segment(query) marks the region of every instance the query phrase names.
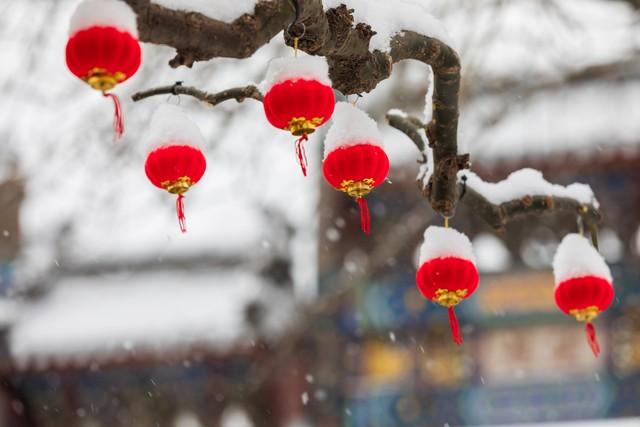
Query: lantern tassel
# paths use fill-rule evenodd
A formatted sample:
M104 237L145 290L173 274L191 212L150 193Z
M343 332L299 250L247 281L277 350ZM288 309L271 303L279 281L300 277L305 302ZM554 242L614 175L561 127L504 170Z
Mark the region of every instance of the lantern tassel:
M459 323L455 313L454 306L448 307L448 313L450 325L451 330L454 342L458 345L462 344L463 340L460 329Z
M600 347L597 339L596 330L594 326L591 322L588 322L585 327L586 334L588 343L595 357L598 357L600 353Z
M308 165L306 153L303 143L308 140L307 134L303 134L296 142L296 153L303 175L307 177L307 165Z
M103 92L103 96L111 98L113 102L114 106L114 115L113 126L116 138L116 139L120 139L124 132L124 121L122 108L121 103L117 95L110 93Z
M360 213L361 227L363 232L370 235L370 227L371 229L370 220L370 214L367 202L365 198L361 197L356 199L359 207Z
M187 229L186 228L186 221L184 209L184 198L183 194L179 194L177 199L176 202L176 209L179 223L180 229L182 233L186 233Z

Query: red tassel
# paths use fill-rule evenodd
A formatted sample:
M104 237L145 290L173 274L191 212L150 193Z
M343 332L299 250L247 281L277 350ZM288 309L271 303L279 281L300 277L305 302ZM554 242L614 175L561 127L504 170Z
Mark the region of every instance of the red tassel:
M370 234L370 214L368 206L366 199L361 197L356 199L359 206L362 231L367 234Z
M303 143L308 140L307 134L303 134L296 142L296 153L302 172L305 177L307 176L307 165L308 165L306 153Z
M111 98L114 104L114 115L113 126L116 138L119 139L121 138L124 132L124 122L123 113L120 100L115 94L103 92L103 96Z
M180 193L176 201L176 207L177 213L180 229L182 233L186 233L187 229L186 228L186 221L184 209L184 196Z
M586 334L588 343L595 357L598 357L600 353L600 347L597 338L596 334L596 330L592 323L586 323L585 330Z
M458 345L462 344L463 340L460 329L458 321L453 306L448 308L448 312L450 325L454 342Z

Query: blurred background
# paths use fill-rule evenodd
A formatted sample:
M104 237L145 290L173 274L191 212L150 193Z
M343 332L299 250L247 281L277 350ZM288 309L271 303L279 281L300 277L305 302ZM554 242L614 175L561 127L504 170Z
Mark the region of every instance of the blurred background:
M498 181L522 166L540 169L552 183L590 183L600 202L606 220L600 231L600 249L613 271L616 301L596 322L604 354L595 359L584 341L582 325L559 313L553 302L550 263L557 244L565 233L577 231L572 215L525 219L498 235L462 205L451 225L471 236L481 275L480 290L458 310L466 343L458 348L452 343L445 310L422 300L415 288L416 253L425 227L440 223L415 186L419 154L407 137L385 124L384 114L392 107L422 116L431 73L421 63L398 63L391 78L357 104L378 120L392 164L389 181L370 196L373 234L360 233L356 203L325 184L320 173L324 128L309 140L310 177L301 177L290 136L269 126L258 101L229 102L212 109L188 97L162 96L133 103L129 97L137 91L178 81L211 92L260 81L270 58L291 54L279 35L248 60L219 59L176 70L167 67L173 49L144 44L142 69L116 92L125 102L126 135L114 143L111 128L112 104L71 75L63 61L69 20L77 0L4 0L0 5L0 290L0 426L5 427L262 427L350 427L515 425L640 427L640 87L640 3L636 0L416 0L445 23L463 63L460 133L461 149L472 153L472 169L488 181ZM142 144L153 108L162 103L180 104L205 134L208 171L186 197L187 235L179 234L172 197L147 182Z

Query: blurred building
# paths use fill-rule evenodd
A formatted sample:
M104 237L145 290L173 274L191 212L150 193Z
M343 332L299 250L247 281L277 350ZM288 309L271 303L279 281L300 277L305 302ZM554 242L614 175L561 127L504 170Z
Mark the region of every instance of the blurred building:
M421 199L413 177L400 169L391 172L391 183L378 188L369 197L373 220L371 237L360 233L356 205L344 194L329 190L323 192L322 233L320 237L321 288L330 293L343 286L351 286L351 291L334 313L334 328L340 332L336 351L337 384L330 381L327 386L337 391L334 402L346 426L360 427L490 425L632 417L640 416L640 328L637 301L640 296L640 187L640 144L601 147L596 140L579 151L555 148L548 155L540 147L523 149L531 155L479 156L472 166L486 181L499 181L518 168L531 167L541 170L548 181L565 185L575 182L589 183L599 200L605 219L599 234L600 250L611 266L617 296L612 307L595 321L604 352L595 359L585 341L583 325L560 313L553 300L553 276L550 268L555 248L566 233L578 231L574 214L556 214L541 218L529 217L508 225L505 233L497 234L461 202L451 225L471 237L481 273L480 287L474 296L458 305L465 342L458 348L451 340L446 310L422 299L415 286L416 259L424 228L430 224L442 225L442 218L434 217L425 200ZM325 407L325 416L333 412Z

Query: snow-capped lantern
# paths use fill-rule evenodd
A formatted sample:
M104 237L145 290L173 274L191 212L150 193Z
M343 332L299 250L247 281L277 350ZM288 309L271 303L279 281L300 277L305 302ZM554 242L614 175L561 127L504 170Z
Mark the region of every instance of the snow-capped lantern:
M70 71L94 89L101 91L103 96L112 98L115 108L114 129L118 138L125 132L120 102L117 96L107 92L134 75L141 64L141 50L137 37L136 15L125 2L117 0L84 0L78 7L71 18L70 35L66 47L66 62Z
M307 171L307 159L303 143L307 140L309 135L330 119L334 111L335 99L328 73L328 66L324 57L309 57L277 58L270 62L265 80L260 84L260 89L264 96L263 104L265 113L268 120L274 127L289 131L295 136L300 137L296 142L296 154L303 173L306 177Z
M176 202L176 208L181 232L186 232L184 209L184 193L201 179L206 169L206 160L200 148L204 142L203 136L197 126L178 107L169 105L161 105L154 114L151 121L148 144L151 148L147 156L145 164L145 172L150 181L156 186L178 196Z
M345 193L354 198L359 205L362 229L367 235L370 231L370 216L367 202L365 198L374 188L382 184L386 178L389 170L389 160L383 148L382 137L375 122L364 112L353 105L345 102L336 103L334 122L327 134L325 141L325 153L323 163L323 174L326 181L336 189Z
M421 247L420 254L420 266L416 275L417 286L421 294L426 298L448 309L449 318L453 339L456 344L461 344L463 341L454 307L474 293L478 286L479 278L471 243L466 235L453 229L434 226L429 226L424 233L424 242Z
M600 254L589 242L586 238L578 234L568 234L561 242L554 257L553 264L555 283L555 300L557 305L565 314L573 316L577 321L586 323L585 330L588 342L595 356L599 356L600 348L592 321L612 303L614 295L611 273L606 263Z

